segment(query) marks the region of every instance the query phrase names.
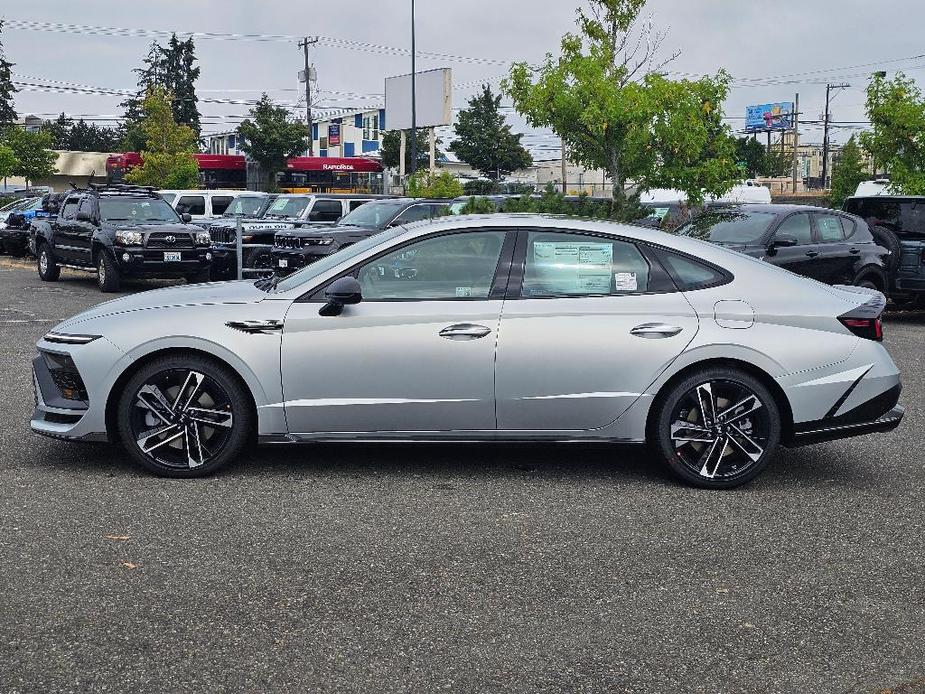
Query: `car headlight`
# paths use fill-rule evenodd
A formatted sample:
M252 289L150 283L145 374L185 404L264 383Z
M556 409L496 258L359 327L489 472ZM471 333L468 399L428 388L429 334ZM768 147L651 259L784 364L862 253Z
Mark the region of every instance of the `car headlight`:
M322 237L320 238L308 238L304 240L304 246L325 246L332 245L335 239L331 237Z
M242 243L251 243L255 240L255 235L242 235Z
M143 245L144 240L144 236L141 232L135 231L126 231L120 230L116 232L115 238L117 243L121 245L132 246L138 246Z
M201 231L196 233L196 245L211 245L211 236L209 232L205 231Z
M80 345L87 344L102 337L98 335L74 334L58 333L53 331L46 334L43 339L48 342L61 344Z

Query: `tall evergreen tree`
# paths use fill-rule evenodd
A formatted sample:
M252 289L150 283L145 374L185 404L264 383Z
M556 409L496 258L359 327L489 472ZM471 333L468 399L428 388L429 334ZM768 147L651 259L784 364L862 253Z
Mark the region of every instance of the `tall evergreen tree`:
M166 69L163 49L155 42L151 43L147 54L143 59L141 67L134 70L137 76L137 90L135 94L125 99L120 105L124 109L123 122L123 140L120 146L126 151L140 152L146 144L146 137L140 126L144 118L143 103L149 90L156 87L165 87L165 73Z
M200 114L198 108L198 99L195 88L195 84L200 74L200 68L196 65L195 48L192 36L185 41L178 41L176 35L172 35L166 52L168 69L167 74L167 88L174 95L173 108L174 117L177 123L190 126L198 137L201 133Z
M17 90L13 84L11 70L14 64L6 60L2 45L0 42L0 127L11 124L16 121L17 117L14 101L14 95ZM2 32L3 20L0 18L0 32Z
M488 85L483 85L482 92L469 100L469 107L460 112L455 129L458 138L451 143L450 148L460 159L470 165L491 180L496 180L515 171L532 165L532 158L527 150L521 144L521 135L513 133L500 109L501 95L494 95Z

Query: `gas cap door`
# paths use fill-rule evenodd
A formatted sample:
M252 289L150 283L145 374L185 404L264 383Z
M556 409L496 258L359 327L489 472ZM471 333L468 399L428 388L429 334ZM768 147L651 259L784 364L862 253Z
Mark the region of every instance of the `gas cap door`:
M740 300L722 300L715 303L714 308L714 317L716 322L719 327L730 329L746 329L754 326L755 314L754 310L748 302Z

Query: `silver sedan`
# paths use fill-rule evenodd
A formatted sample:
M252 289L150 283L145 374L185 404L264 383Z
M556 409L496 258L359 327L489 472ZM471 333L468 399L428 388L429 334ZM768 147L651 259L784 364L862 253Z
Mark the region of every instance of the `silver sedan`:
M714 488L738 486L760 474L779 444L792 446L893 429L902 421L899 372L882 344L883 295L871 290L823 285L718 246L629 225L524 215L451 218L395 228L362 241L283 279L172 287L109 301L65 321L40 340L33 365L37 405L30 425L38 433L65 439L120 441L133 460L156 474L178 477L206 476L231 462L253 436L268 444L320 441L587 441L644 444L685 483Z

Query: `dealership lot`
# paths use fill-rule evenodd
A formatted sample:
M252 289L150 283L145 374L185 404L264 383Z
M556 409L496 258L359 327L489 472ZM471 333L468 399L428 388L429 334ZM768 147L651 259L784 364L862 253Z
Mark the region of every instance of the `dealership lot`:
M118 447L57 442L33 436L27 425L32 403L29 366L36 340L57 321L104 299L91 276L65 271L57 284L40 283L33 265L0 259L0 354L6 371L0 385L0 485L0 586L4 604L0 630L0 691L368 690L385 691L622 691L911 692L925 689L925 520L921 450L925 383L921 368L925 312L897 314L886 323L886 343L903 373L907 418L895 433L782 452L761 479L746 488L722 494L682 487L651 466L645 453L590 446L318 446L256 450L225 475L200 481L163 481L135 470ZM128 291L164 286L164 282L126 283Z

